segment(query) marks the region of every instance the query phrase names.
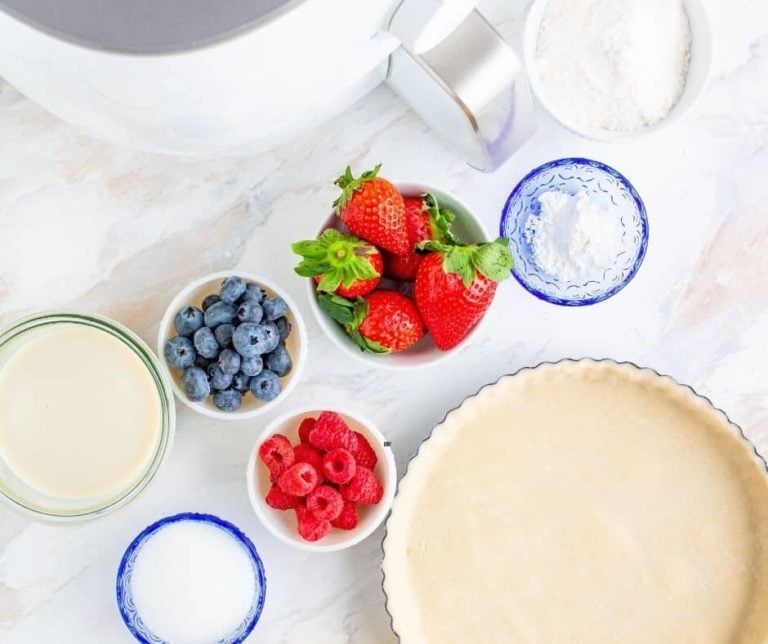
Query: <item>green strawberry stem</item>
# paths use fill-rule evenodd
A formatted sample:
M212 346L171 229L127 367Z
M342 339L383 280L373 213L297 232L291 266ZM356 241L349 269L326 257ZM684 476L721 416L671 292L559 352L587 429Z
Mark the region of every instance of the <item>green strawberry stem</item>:
M320 307L335 321L342 326L347 334L362 350L381 354L390 352L386 347L372 340L364 338L358 329L368 314L368 302L360 296L354 302L334 294L318 293L317 297Z
M430 193L423 193L422 198L423 202L422 209L429 213L430 226L432 235L432 240L445 243L458 244L458 240L452 233L451 228L456 216L452 210L440 207L436 197Z
M303 258L295 269L296 273L303 277L312 277L324 275L317 287L320 291L333 292L341 285L349 287L358 280L375 279L380 276L367 257L376 253L376 249L371 245L351 235L345 235L334 229L328 229L322 233L317 240L308 240L297 242L292 245L292 251Z
M371 170L362 173L360 177L354 177L350 166L346 167L344 174L337 178L334 183L337 186L342 190L341 195L334 201L333 205L337 213L338 213L348 204L355 192L361 188L364 182L374 180L377 176L382 164L378 164Z
M501 237L491 242L469 245L461 245L431 241L422 242L417 246L421 250L439 252L443 254L443 269L447 274L454 273L460 277L465 288L469 288L479 273L496 282L500 282L508 278L514 262L508 247L508 242Z

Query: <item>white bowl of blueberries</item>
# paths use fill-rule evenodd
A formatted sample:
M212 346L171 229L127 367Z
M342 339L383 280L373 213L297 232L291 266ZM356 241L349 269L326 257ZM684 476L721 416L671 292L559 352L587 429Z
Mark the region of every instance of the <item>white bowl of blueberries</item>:
M176 395L187 406L207 416L220 419L237 420L254 417L272 408L288 395L298 381L305 362L307 333L296 304L284 291L263 277L242 273L221 272L202 277L183 289L171 302L161 322L158 340L158 356L170 375Z

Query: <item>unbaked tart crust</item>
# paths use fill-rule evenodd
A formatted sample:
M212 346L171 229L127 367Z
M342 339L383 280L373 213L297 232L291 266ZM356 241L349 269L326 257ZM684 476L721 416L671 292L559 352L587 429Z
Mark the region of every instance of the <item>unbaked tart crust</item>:
M504 378L470 398L450 414L422 446L401 482L388 524L384 547L384 586L394 629L405 644L578 642L587 644L756 643L768 640L768 480L764 462L725 415L691 390L655 372L609 361L582 360L543 365Z

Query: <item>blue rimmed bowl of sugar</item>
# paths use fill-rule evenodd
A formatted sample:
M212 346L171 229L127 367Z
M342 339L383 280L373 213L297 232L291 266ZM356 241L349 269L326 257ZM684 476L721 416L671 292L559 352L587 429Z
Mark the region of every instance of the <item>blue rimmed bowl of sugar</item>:
M604 301L622 290L633 278L641 266L647 250L649 231L647 215L642 199L629 181L616 170L600 162L581 158L566 158L547 163L534 169L521 180L509 196L502 212L500 234L507 239L515 262L512 274L522 286L542 300L564 306L584 306Z
M119 565L116 588L118 609L126 626L136 640L148 644L195 642L216 642L220 644L239 644L252 632L260 617L265 602L266 578L262 562L251 540L233 524L209 514L183 513L161 519L144 529L129 545Z

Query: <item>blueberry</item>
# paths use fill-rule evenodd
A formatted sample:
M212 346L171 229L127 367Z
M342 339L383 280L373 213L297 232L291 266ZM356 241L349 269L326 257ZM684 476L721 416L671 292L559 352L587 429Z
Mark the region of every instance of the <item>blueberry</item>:
M262 307L264 311L264 315L267 320L272 321L284 316L288 312L288 307L285 301L281 298L275 298L273 299L268 299L263 302Z
M182 379L182 383L184 391L188 399L195 402L205 399L210 393L210 384L205 372L198 367L189 367L184 372Z
M233 334L233 345L236 351L243 357L251 357L265 353L271 350L268 334L264 326L247 322L239 325L235 330Z
M245 291L241 297L241 302L246 301L253 301L259 304L264 300L265 296L264 292L258 284L252 283L248 283Z
M275 323L280 333L280 340L285 341L290 334L292 330L292 326L286 317L281 317L276 320Z
M231 347L232 343L232 335L235 327L231 324L221 324L214 329L214 334L220 347L225 348Z
M246 300L239 305L237 309L237 317L242 322L247 322L260 323L263 317L263 310L261 306L252 300Z
M281 377L285 376L292 370L292 361L290 356L284 345L280 344L277 348L266 356L266 364L267 368Z
M192 336L197 330L203 326L203 312L195 306L189 306L180 310L176 315L174 321L175 328L178 334L184 336Z
M250 385L250 389L253 395L257 398L264 401L270 401L276 398L281 393L281 385L278 376L274 373L268 370L264 370L257 376L251 379Z
M265 353L272 352L277 347L280 342L280 333L278 328L274 322L269 322L262 324L266 337L266 347Z
M221 301L220 297L216 294L212 294L205 297L202 303L202 310L205 311L213 305Z
M199 354L206 358L213 359L217 357L220 349L213 332L209 327L203 327L194 333L194 346Z
M235 320L236 310L235 305L224 302L217 302L208 308L204 314L204 322L206 327L215 328L222 324L230 324Z
M255 355L250 357L242 357L241 362L240 371L244 374L250 377L257 375L263 370L263 358L259 355Z
M227 374L234 375L240 370L241 364L241 357L237 352L232 349L224 349L219 355L218 360L218 364L222 371Z
M231 304L235 303L244 293L246 289L245 281L241 277L235 276L230 276L223 280L220 289L219 294L222 301Z
M210 380L211 387L216 390L221 390L226 389L231 385L232 379L232 374L227 374L222 371L218 364L213 363L207 368L207 373Z
M242 393L248 392L251 379L251 376L246 375L242 371L233 376L232 383L232 388Z
M177 369L182 370L193 365L197 356L192 341L186 337L179 336L171 338L167 341L164 347L164 355L167 362L173 367Z
M195 360L194 365L207 371L208 366L212 363L212 360L204 357L198 354Z
M234 412L241 406L242 398L242 393L234 389L227 389L225 390L214 392L213 401L216 406L223 411L228 412Z

